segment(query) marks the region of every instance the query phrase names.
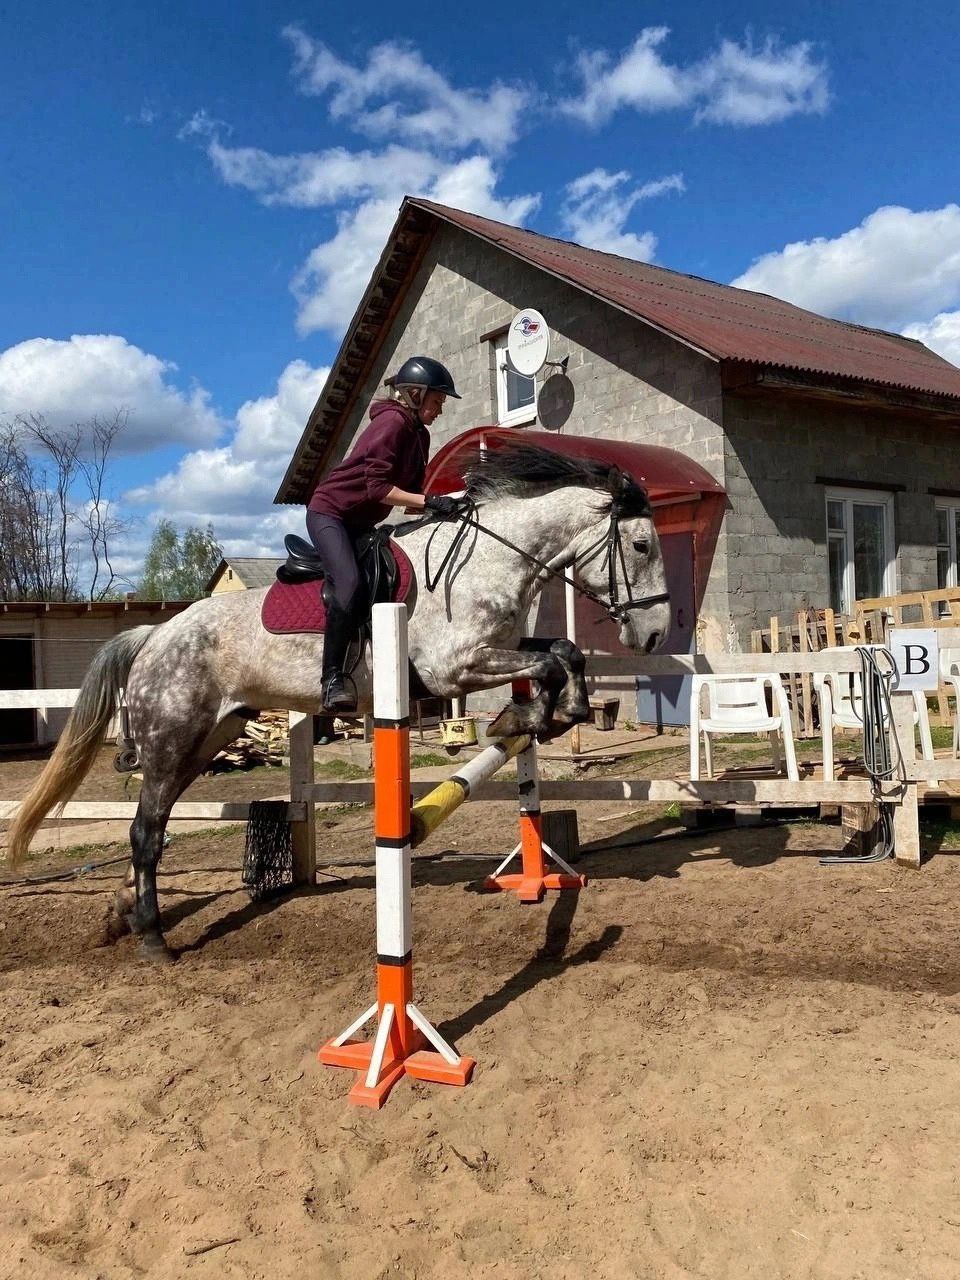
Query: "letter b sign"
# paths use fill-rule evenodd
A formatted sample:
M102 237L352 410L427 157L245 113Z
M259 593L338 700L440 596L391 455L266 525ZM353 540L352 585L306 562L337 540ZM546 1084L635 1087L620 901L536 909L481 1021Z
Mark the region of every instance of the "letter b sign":
M900 676L898 686L900 690L936 691L939 682L938 661L938 633L932 629L917 629L895 628L890 631L890 648Z

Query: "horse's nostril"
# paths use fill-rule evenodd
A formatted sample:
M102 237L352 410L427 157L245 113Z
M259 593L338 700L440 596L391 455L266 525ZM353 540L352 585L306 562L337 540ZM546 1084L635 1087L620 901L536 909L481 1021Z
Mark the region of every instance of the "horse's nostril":
M645 651L648 655L656 650L660 637L658 632L653 632L648 639L645 646Z

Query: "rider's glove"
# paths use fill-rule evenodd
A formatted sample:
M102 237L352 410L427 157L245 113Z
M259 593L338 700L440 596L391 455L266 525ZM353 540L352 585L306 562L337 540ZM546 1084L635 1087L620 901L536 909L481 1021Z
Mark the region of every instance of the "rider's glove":
M463 510L459 500L449 495L439 494L430 494L425 497L424 508L433 513L441 520L452 520L459 516Z

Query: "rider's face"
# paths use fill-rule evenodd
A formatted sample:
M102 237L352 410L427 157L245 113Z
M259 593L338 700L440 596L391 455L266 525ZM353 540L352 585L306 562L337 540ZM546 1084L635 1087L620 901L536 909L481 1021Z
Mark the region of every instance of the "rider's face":
M428 390L425 395L423 403L420 409L420 417L424 424L428 426L441 415L445 399L445 393L433 390Z

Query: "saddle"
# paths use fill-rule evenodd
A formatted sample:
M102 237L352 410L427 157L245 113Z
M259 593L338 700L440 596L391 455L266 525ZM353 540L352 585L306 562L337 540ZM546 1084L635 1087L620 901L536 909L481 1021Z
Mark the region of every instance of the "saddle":
M324 566L314 547L304 539L292 534L285 537L284 544L289 557L277 571L277 581L269 588L261 609L261 622L265 629L275 634L300 633L322 633L326 626ZM364 601L358 613L362 620L361 633L369 629L369 611L375 603L405 601L413 587L413 566L407 554L392 540L388 529L379 527L360 537L355 545Z

